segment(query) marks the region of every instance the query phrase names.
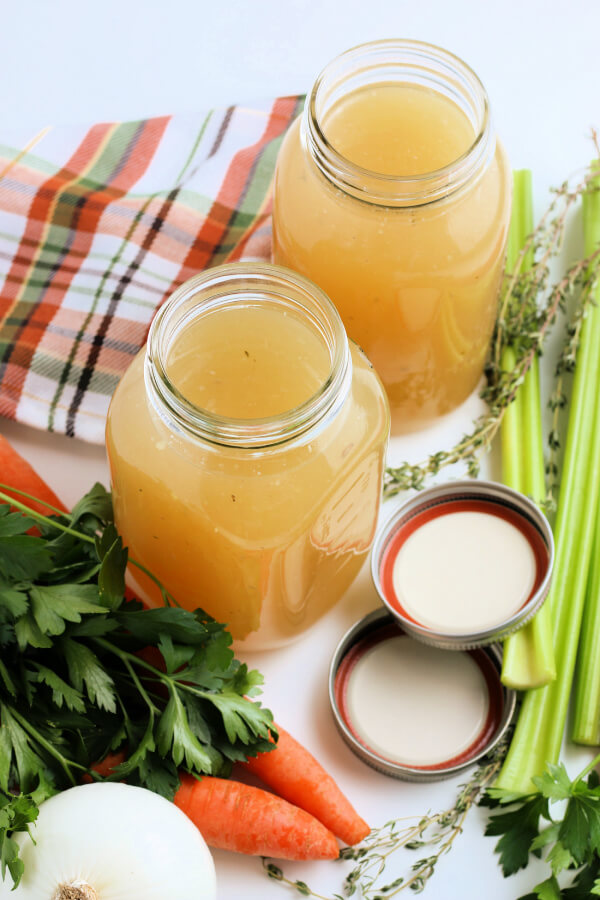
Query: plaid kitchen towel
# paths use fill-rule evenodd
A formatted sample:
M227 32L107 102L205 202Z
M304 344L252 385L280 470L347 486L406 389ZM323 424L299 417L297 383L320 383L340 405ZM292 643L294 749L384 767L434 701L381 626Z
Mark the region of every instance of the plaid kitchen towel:
M164 117L135 122L49 128L26 143L0 144L0 414L34 426L102 444L108 403L119 379L143 343L154 311L177 286L200 270L219 263L244 258L268 259L270 252L270 190L276 155L284 132L301 109L302 98L288 97L251 108L232 107L196 117Z

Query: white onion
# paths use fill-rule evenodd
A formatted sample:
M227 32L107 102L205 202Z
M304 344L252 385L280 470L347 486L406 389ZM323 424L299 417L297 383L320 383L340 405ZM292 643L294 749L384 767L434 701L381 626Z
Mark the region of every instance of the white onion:
M200 833L190 820L173 804L149 790L118 783L95 783L72 788L44 802L32 831L36 844L25 833L14 835L20 845L25 872L18 888L11 892L12 882L8 872L4 882L0 881L0 898L15 900L216 900L216 879L212 857Z

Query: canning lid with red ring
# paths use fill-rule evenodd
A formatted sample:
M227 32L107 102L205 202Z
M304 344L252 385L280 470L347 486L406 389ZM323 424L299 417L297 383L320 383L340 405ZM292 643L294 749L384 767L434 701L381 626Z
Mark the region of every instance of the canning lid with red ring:
M372 552L372 575L377 590L384 604L406 632L418 640L445 649L467 649L502 640L526 624L541 606L549 590L554 554L552 531L546 518L531 500L517 492L497 483L481 481L459 481L422 491L398 509L378 533Z
M385 774L410 781L431 781L451 777L492 752L505 735L515 711L516 693L502 685L500 678L502 654L496 645L460 652L450 653L413 640L390 613L381 608L368 615L349 630L339 643L330 666L329 693L336 723L345 741L363 761Z

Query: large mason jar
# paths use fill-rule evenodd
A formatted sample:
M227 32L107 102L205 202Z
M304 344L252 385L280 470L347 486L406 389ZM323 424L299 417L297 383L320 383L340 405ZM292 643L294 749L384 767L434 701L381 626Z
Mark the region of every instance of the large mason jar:
M275 261L311 278L327 293L340 312L348 335L364 349L384 383L392 409L392 432L411 430L456 407L474 390L481 376L497 310L510 213L511 179L507 160L493 129L487 93L475 73L460 59L440 48L410 40L385 40L356 47L331 62L317 79L302 114L289 131L280 150L276 169L273 222Z
M362 351L347 339L340 317L324 293L304 277L274 266L237 264L211 269L180 286L154 317L145 350L139 354L119 383L109 410L107 441L117 526L132 557L155 575L180 605L190 609L202 607L251 648L277 646L297 637L339 600L357 574L373 540L381 494L385 451L389 432L389 410L381 383ZM153 605L163 602L153 583L132 566L142 596Z

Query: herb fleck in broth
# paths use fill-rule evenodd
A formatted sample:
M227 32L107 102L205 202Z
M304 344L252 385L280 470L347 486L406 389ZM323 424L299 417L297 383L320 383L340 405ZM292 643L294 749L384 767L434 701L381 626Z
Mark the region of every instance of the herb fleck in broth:
M287 412L307 401L321 388L331 369L330 354L324 341L314 330L291 311L283 314L277 309L238 305L210 313L189 324L176 339L167 359L167 374L178 390L192 403L220 416L247 419L268 417Z

